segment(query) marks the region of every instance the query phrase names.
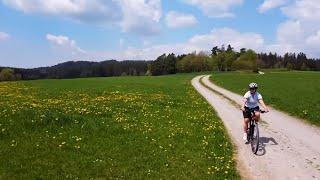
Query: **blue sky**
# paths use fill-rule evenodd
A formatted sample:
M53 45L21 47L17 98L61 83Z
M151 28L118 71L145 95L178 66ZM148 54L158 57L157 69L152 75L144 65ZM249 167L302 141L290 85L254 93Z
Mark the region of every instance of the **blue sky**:
M310 57L320 57L318 49L320 42L320 3L316 0L226 0L222 1L218 0L49 0L45 1L39 0L0 0L0 66L29 67L47 66L71 60L81 60L100 61L108 59L154 59L163 53L174 53L178 54L196 51L208 51L215 45L230 44L237 49L242 47L254 49L259 52L276 52L280 54L287 52L305 52Z

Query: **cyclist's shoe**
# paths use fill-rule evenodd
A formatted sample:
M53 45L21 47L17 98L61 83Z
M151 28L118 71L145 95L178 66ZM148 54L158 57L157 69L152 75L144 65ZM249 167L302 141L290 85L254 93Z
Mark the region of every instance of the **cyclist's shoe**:
M244 141L247 142L248 142L247 137L247 133L244 133L243 138Z

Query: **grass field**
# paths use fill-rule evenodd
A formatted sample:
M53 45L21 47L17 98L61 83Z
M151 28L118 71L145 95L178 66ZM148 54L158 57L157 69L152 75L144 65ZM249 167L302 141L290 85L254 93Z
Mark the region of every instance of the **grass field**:
M267 105L271 105L276 108L287 112L292 115L302 118L313 124L320 126L320 72L269 72L263 75L248 73L233 72L231 73L215 73L210 79L219 85L239 94L242 95L247 91L247 86L251 81L257 82L260 86L259 91L262 95Z
M132 77L77 79L73 80L44 80L24 82L0 83L0 179L136 179L230 179L239 178L233 157L233 147L226 133L222 123L217 117L212 109L191 86L190 80L194 75L182 75L155 77Z

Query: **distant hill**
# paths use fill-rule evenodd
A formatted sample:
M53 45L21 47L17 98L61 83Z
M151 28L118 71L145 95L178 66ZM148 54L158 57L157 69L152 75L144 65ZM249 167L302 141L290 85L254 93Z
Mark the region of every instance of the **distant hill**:
M62 63L49 67L43 67L27 69L23 68L15 68L9 67L14 70L15 74L21 74L21 79L26 80L40 79L55 78L59 79L66 78L96 77L120 76L123 75L145 75L148 69L148 65L152 61L146 61L142 60L138 61L133 61L127 60L125 61L108 60L100 62L78 61L70 61ZM7 67L0 67L0 72L3 68Z

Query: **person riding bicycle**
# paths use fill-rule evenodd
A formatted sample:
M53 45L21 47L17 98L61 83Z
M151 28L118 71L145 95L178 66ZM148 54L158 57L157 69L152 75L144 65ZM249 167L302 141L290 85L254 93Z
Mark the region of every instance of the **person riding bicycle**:
M245 93L243 103L241 107L241 109L243 112L244 121L243 122L243 129L244 131L243 140L247 141L247 133L249 118L251 115L249 110L254 110L254 116L252 119L256 121L259 121L260 117L260 109L258 103L260 103L267 113L269 110L267 106L265 104L260 93L257 92L258 86L258 84L253 82L249 84L249 91Z

